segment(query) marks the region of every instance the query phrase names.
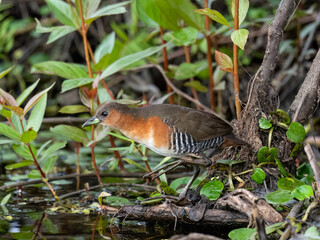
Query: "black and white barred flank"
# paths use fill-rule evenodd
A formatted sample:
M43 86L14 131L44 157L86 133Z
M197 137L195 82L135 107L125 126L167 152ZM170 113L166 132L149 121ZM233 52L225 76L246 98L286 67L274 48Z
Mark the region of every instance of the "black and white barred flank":
M223 138L221 136L214 138L205 140L197 141L189 134L185 132L180 132L175 129L173 130L175 131L171 134L170 145L170 149L172 149L176 155L183 155L188 153L192 153L197 155L208 149L217 148L221 146L223 142Z

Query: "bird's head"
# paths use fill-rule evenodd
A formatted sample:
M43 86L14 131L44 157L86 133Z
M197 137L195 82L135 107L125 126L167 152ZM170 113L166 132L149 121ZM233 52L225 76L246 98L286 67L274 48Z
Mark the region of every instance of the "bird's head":
M83 127L89 126L95 124L100 123L104 125L112 126L114 122L116 122L119 117L119 112L125 107L127 107L125 105L114 102L109 102L101 104L98 108L95 115L91 118L86 121L82 126Z

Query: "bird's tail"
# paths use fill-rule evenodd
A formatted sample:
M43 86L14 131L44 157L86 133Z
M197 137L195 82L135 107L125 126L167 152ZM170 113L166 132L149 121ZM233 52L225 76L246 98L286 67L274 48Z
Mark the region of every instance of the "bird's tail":
M221 146L222 148L232 146L248 146L248 143L247 143L242 140L238 138L234 135L232 134L227 134L229 135L225 135L223 140L223 144Z

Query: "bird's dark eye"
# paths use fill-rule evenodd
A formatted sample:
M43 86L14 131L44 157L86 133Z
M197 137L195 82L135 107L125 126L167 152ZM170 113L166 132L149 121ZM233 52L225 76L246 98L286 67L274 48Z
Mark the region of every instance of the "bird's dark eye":
M108 112L106 111L104 111L100 114L105 117L108 116Z

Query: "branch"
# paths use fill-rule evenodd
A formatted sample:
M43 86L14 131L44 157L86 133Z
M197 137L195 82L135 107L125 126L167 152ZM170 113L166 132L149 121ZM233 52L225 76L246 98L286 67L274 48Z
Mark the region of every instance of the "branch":
M309 71L300 88L299 91L291 105L288 112L290 117L294 116L294 121L297 121L303 124L314 111L317 107L319 103L320 99L320 49L319 49L315 58L314 59Z

